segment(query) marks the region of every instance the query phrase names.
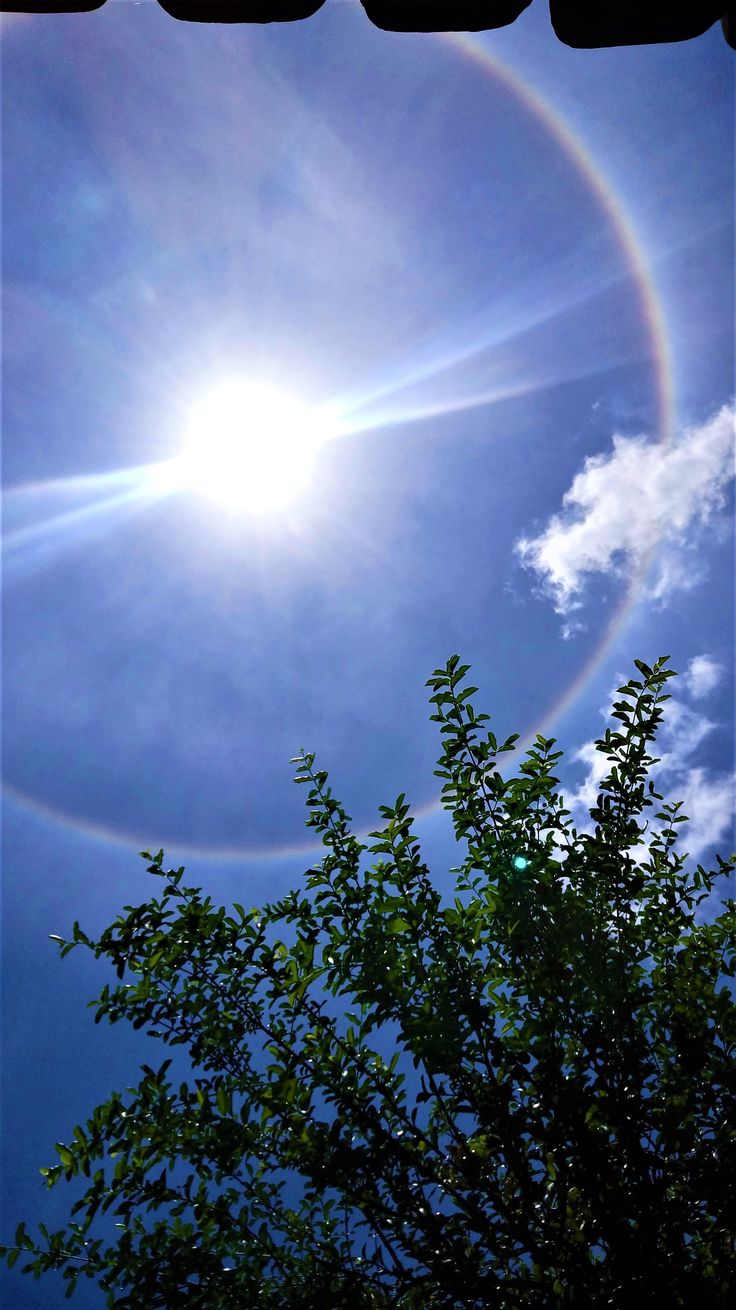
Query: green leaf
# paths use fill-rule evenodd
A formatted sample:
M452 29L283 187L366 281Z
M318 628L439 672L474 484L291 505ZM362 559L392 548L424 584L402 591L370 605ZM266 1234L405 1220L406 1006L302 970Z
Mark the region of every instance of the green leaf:
M396 935L409 930L411 926L407 920L400 916L396 915L391 918L385 927L384 931L391 935Z
M142 1066L125 1095L114 1093L57 1150L61 1164L41 1170L47 1187L82 1174L65 1229L42 1236L39 1252L20 1224L10 1265L30 1246L34 1276L59 1267L71 1289L80 1271L91 1273L111 1305L187 1304L213 1310L248 1304L372 1310L478 1306L500 1287L524 1310L568 1295L593 1306L619 1303L626 1269L636 1268L641 1303L675 1305L683 1286L720 1306L732 1252L723 1245L723 1163L731 1150L732 1057L736 1047L736 903L716 899L734 871L734 860L688 871L678 844L682 805L662 798L648 779L670 671L641 663L613 706L619 723L596 742L609 761L584 832L573 827L556 777L557 743L540 735L516 768L497 769L498 740L482 732L458 655L428 680L439 733L438 774L458 845L452 876L426 869L404 793L384 808L370 866L325 773L305 751L294 760L324 852L293 889L260 909L226 908L144 851L162 882L160 898L127 907L91 946L105 969L94 1020L125 1021L177 1050L177 1094L166 1081L170 1062ZM661 803L649 852L639 857L652 796ZM708 922L695 922L696 906L708 896ZM111 1216L95 1237L96 1216Z

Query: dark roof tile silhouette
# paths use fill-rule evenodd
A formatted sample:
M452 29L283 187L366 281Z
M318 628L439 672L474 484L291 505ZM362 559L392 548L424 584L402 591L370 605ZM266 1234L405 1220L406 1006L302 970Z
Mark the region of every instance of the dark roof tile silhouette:
M261 23L295 21L310 17L322 6L325 0L158 0L166 12L178 19L187 21L217 23Z
M449 0L360 0L371 21L378 27L388 31L417 32L462 31L480 31L501 27L513 23L520 13L530 5L533 0Z
M562 42L575 48L593 48L625 45L678 42L700 36L722 17L725 7L722 0L612 0L550 0L550 16L555 33Z
M736 49L736 1L726 4L724 0L549 0L551 23L558 38L567 45L579 49L684 41L701 35L720 19L726 41ZM514 22L533 0L360 0L370 20L382 30L402 32L482 31L505 26ZM260 23L296 21L312 16L325 0L158 0L172 18L199 23ZM45 13L78 13L100 9L106 0L22 0L8 3L0 2L0 12Z

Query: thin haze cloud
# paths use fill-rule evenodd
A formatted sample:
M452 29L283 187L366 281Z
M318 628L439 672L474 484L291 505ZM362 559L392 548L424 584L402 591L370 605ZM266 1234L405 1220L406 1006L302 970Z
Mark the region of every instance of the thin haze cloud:
M519 539L515 547L523 565L538 575L542 591L551 597L557 612L564 615L582 606L581 593L589 575L610 573L632 578L657 546L661 551L647 592L651 599L663 600L675 590L692 586L698 575L685 551L695 543L698 529L711 522L724 503L726 487L733 477L734 408L727 404L704 424L686 429L679 440L668 446L653 443L644 436L614 436L610 453L588 457L563 498L562 511L552 516L539 536Z

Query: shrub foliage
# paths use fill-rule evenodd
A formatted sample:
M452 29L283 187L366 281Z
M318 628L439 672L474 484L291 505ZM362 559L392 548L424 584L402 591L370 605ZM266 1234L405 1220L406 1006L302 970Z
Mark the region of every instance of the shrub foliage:
M499 767L516 738L499 745L464 684L467 669L455 656L428 681L442 744L438 773L459 846L454 900L443 900L422 859L405 796L382 810L382 826L365 843L353 834L348 817L310 753L294 761L325 856L295 891L259 909L222 908L146 852L160 895L123 913L94 941L76 924L61 954L83 945L113 966L116 975L93 1003L96 1021L128 1022L180 1051L99 1106L43 1173L47 1185L83 1178L67 1229L33 1238L22 1223L4 1257L36 1275L61 1268L71 1292L81 1275L95 1279L117 1310L190 1307L205 1310L398 1310L618 1306L637 1293L657 1306L730 1305L736 1289L736 1005L734 994L736 903L715 900L714 884L736 866L717 857L717 869L692 868L678 849L679 804L664 801L649 777L669 672L661 659L619 689L612 728L597 743L609 766L584 831L576 828L559 790L555 742L538 736L513 777Z

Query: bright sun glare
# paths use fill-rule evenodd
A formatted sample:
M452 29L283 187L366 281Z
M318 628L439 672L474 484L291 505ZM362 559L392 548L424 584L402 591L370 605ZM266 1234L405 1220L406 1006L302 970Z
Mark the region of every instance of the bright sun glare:
M232 509L252 513L264 513L283 508L306 486L318 446L329 436L323 417L287 394L261 383L239 380L225 383L204 395L191 412L185 431L183 452L177 463L183 484L196 490Z

